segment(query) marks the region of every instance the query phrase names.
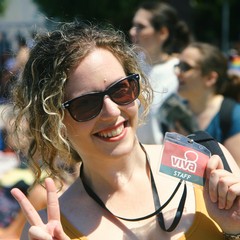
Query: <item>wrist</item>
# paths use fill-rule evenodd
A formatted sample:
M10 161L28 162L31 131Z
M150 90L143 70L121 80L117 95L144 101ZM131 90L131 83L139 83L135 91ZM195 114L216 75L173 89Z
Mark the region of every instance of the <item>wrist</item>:
M239 239L240 240L240 233L236 234L225 233L224 231L223 236L224 234L224 240L238 240Z

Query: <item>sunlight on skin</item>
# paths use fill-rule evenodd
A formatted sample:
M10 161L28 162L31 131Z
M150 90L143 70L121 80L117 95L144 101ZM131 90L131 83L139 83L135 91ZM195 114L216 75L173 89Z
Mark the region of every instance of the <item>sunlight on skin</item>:
M17 188L12 189L11 192L20 205L28 221L32 227L30 228L29 232L29 236L30 240L32 239L47 240L57 239L66 240L70 240L63 231L60 220L60 212L58 199L57 190L54 181L50 178L46 178L45 183L47 194L47 201L48 223L46 224L43 223L39 215L25 195Z

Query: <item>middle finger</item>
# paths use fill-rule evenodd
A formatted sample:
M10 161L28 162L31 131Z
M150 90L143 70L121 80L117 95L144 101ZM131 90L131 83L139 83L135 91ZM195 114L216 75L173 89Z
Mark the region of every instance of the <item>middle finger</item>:
M58 198L56 187L54 182L53 179L49 178L46 178L45 180L45 184L47 192L47 207L48 217L48 221L55 220L60 221L60 212Z

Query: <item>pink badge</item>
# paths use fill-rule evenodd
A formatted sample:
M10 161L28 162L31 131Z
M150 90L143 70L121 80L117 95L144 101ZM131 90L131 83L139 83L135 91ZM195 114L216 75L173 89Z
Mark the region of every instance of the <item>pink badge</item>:
M204 178L205 173L205 169L210 156L210 151L203 146L199 144L194 142L190 142L189 139L183 136L179 137L181 135L177 134L178 138L173 141L172 140L171 136L167 135L167 138L166 135L163 148L162 157L160 168L160 172L188 181L201 185L204 185L205 177Z

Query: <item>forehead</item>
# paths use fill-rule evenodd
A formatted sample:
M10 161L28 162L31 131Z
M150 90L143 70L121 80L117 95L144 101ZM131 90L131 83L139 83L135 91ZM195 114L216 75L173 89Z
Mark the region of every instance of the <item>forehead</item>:
M133 17L133 22L134 24L138 23L142 23L144 24L149 23L152 17L152 14L148 11L143 9L139 9L135 14L134 19Z
M113 82L125 76L124 70L122 65L119 61L110 51L100 48L96 48L83 59L79 64L69 75L65 90L66 95L71 95L71 97L75 97L80 94L93 91L102 91Z
M196 63L200 61L201 59L201 55L200 51L196 48L192 47L188 47L183 50L183 51L180 55L180 59L190 63Z

